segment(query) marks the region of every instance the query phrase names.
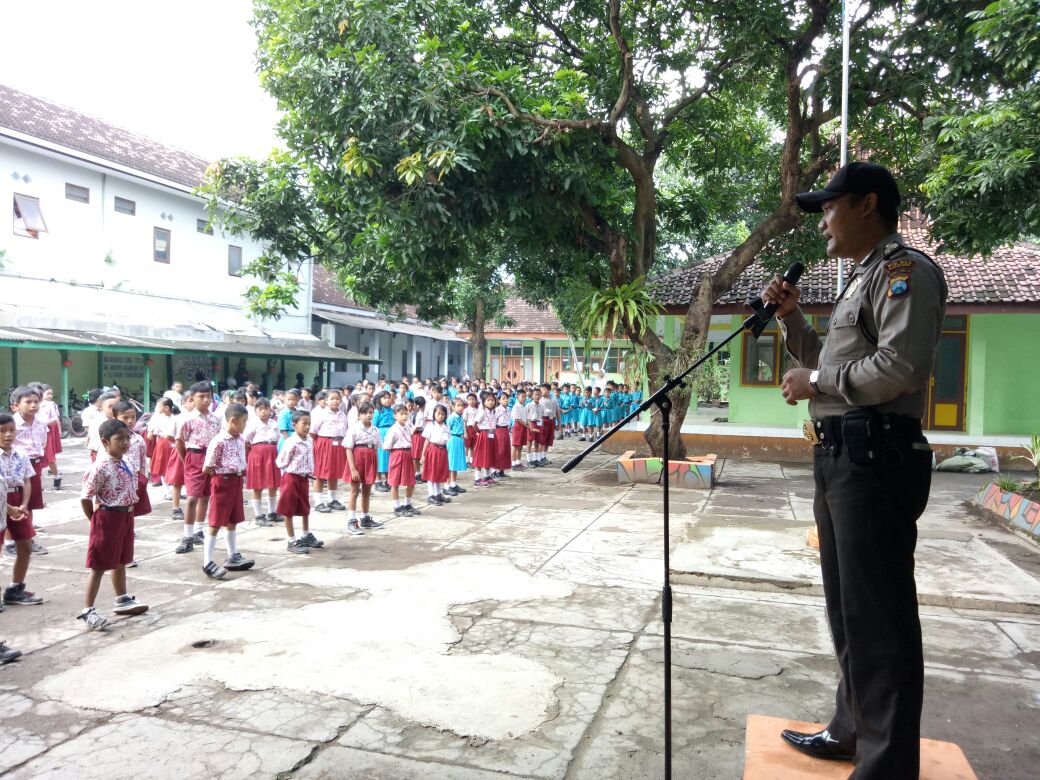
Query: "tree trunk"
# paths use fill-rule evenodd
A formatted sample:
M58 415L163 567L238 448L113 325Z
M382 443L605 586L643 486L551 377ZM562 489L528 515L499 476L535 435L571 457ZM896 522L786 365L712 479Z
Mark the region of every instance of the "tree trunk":
M681 429L691 402L692 388L685 384L668 394L672 404L670 417L669 456L671 460L682 460L686 455L686 448L681 437ZM644 438L650 448L652 454L659 457L663 454L664 447L663 422L660 410L653 409L650 425L644 433ZM649 393L653 392L665 382L666 361L660 356L651 363L648 372L650 380Z
M470 343L473 353L473 379L485 379L487 360L487 344L485 336L485 301L481 298L476 298L472 333L470 337Z

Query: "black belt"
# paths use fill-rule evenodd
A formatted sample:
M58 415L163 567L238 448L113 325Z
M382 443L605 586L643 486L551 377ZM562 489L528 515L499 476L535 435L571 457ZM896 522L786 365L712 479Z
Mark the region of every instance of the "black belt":
M124 513L129 513L133 511L134 507L132 506L108 506L102 505L100 508L105 511L110 511Z
M34 458L30 458L30 461L31 465L35 466L37 464L41 461L42 461L43 456L41 456Z
M337 437L333 436L323 436L319 435L318 438L323 438L330 439L334 441L342 441L342 436Z
M919 419L902 415L878 414L877 419L881 439L891 441L909 441L915 439L919 439L922 435L921 423ZM820 441L816 446L832 447L841 447L843 440L842 427L843 415L835 415L812 420L812 424Z
M186 448L186 452L192 452L205 453L206 451L205 449L197 448Z
M431 442L431 446L443 449L447 449L445 444L436 444Z
M224 479L239 478L244 476L245 472L235 472L237 473L221 474L217 474L213 475Z

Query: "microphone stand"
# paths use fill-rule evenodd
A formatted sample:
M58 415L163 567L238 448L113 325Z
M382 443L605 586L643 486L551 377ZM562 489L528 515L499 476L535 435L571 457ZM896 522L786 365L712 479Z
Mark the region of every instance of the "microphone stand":
M618 431L644 411L656 406L661 413L663 436L662 471L663 507L663 582L661 612L664 631L664 686L665 708L664 739L665 779L670 780L672 771L672 739L671 646L672 592L670 584L669 501L670 461L669 457L670 413L673 406L668 394L680 384L693 372L745 330L751 332L757 339L772 318L776 307L764 305L760 299L754 299L747 304L755 311L743 321L741 326L675 378L665 377L664 384L643 401L638 408L624 418L562 467L561 472L568 473Z

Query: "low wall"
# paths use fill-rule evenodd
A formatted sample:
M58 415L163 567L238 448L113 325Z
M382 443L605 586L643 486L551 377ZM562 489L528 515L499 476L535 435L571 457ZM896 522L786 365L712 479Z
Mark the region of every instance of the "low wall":
M1040 542L1040 503L1028 499L1016 493L1005 492L993 482L981 488L975 499L976 505L995 516L1004 525L1026 536L1036 542Z
M701 456L691 456L684 459L670 461L668 479L669 485L678 488L710 490L715 484L715 472L716 454ZM617 463L618 484L661 484L662 459L653 457L647 458L635 457L631 450L624 453Z

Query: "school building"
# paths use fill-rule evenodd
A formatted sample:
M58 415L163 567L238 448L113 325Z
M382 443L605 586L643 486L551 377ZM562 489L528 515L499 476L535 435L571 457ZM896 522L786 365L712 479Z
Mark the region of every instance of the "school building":
M259 320L245 311L243 294L254 282L242 270L264 250L259 242L226 234L209 223L202 199L194 194L210 161L23 92L0 85L0 202L11 205L11 230L0 232L0 389L37 379L55 387L55 399L62 404L95 386L116 383L145 403L176 380L190 383L200 376L223 385L253 380L268 390L329 377L332 369L356 363L377 364L380 359L336 347L312 334L313 268L308 263L298 271L302 290L296 305L277 320Z
M352 383L362 379L374 381L382 374L394 380L417 375L423 378L461 377L468 372L471 364L469 344L465 336L460 335L458 323L452 322L436 325L420 320L411 306L390 316L353 301L339 287L333 274L321 266L315 266L312 292L312 329L314 334L329 344L372 360L337 364L331 376L332 384Z

